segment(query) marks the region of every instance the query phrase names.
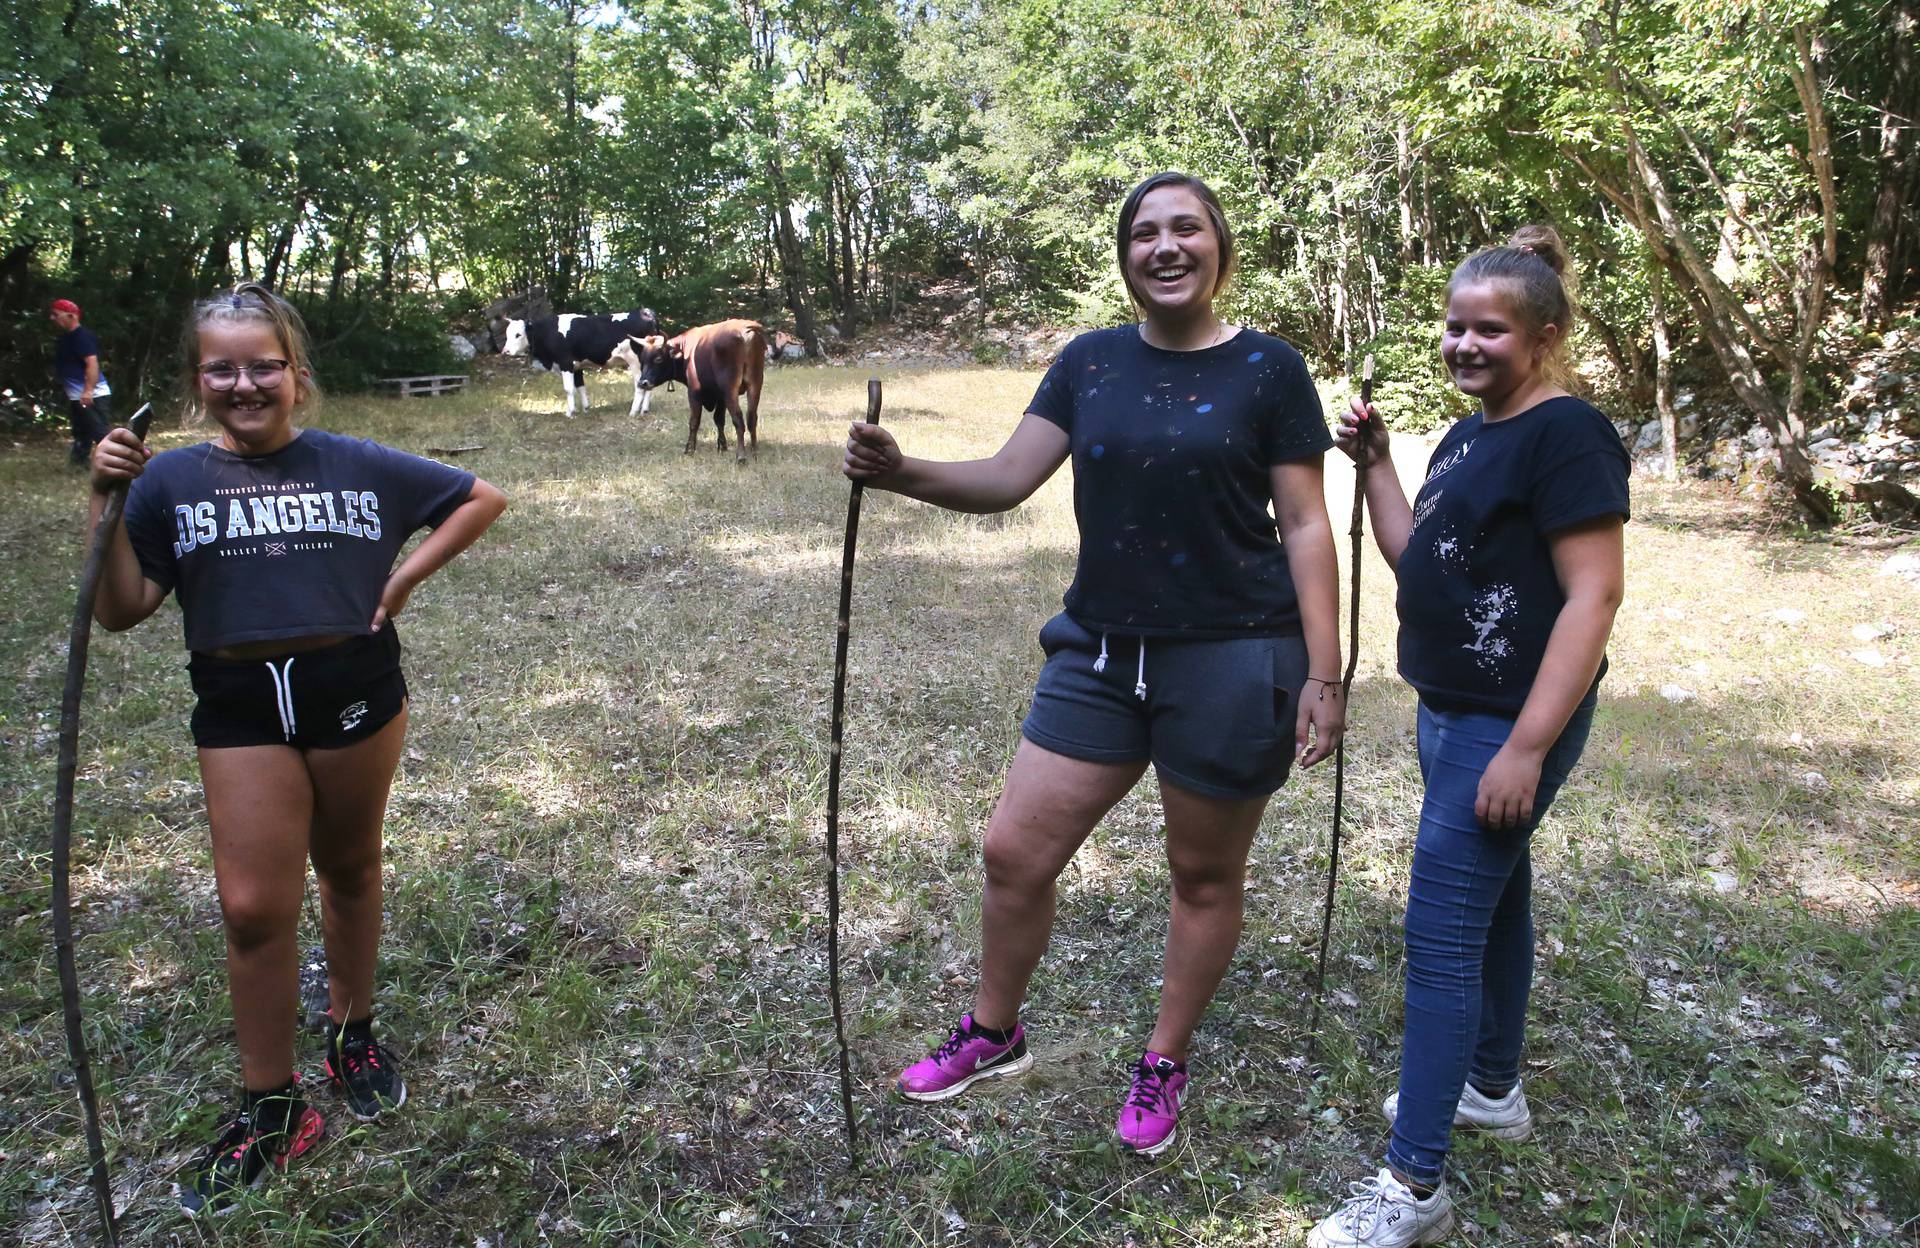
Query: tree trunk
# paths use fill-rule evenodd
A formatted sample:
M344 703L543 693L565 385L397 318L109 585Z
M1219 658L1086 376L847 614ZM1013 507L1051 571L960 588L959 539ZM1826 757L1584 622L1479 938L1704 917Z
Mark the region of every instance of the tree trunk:
M802 341L809 356L819 358L822 354L808 283L804 253L793 225L783 161L777 147L771 151L769 169L769 189L773 198L776 244L787 303L795 318L795 331Z
M1398 245L1400 262L1404 265L1412 264L1414 252L1413 159L1409 122L1402 118L1395 127L1398 216Z
M853 238L854 225L852 176L843 172L842 177L843 184L837 200L840 217L839 238L841 257L840 261L842 288L843 328L850 333L855 330L860 319Z
M270 288L278 290L283 268L289 259L298 221L304 213L306 203L302 200L296 203L293 217L286 222L277 238L271 251L264 272L263 281Z
M1671 367L1671 344L1666 314L1664 292L1665 275L1657 264L1648 264L1648 281L1652 304L1651 328L1655 362L1654 398L1661 424L1663 453L1665 461L1662 476L1669 481L1677 479L1678 448L1677 414L1674 403Z
M1905 255L1911 248L1903 212L1913 212L1907 194L1920 176L1920 146L1913 138L1913 128L1920 123L1920 72L1915 69L1915 41L1920 39L1920 0L1898 0L1893 18L1890 45L1893 69L1880 115L1878 165L1879 185L1868 233L1861 288L1861 320L1872 329L1887 325L1890 307L1900 297Z
M1775 466L1800 506L1817 521L1830 524L1837 516L1830 497L1816 485L1812 463L1806 452L1804 426L1767 386L1766 377L1749 349L1750 335L1741 332L1752 317L1734 314L1726 305L1733 297L1704 264L1669 203L1664 178L1641 149L1630 122L1624 126L1628 158L1632 165L1630 192L1613 185L1578 149L1564 148L1563 153L1586 173L1590 181L1634 223L1650 251L1674 278L1738 398L1772 435L1775 445Z
M354 253L358 251L359 235L356 210L350 212L339 233L336 237L326 301L330 309L336 304L342 293L346 276L353 266Z
M0 257L0 321L5 321L12 309L15 291L23 287L28 268L34 249L32 243L20 243L8 250L4 257Z
M849 313L843 299L838 260L839 252L836 235L839 227L839 217L834 208L838 181L830 174L823 182L823 199L821 253L826 272L826 285L833 321L841 327L843 333L849 329Z

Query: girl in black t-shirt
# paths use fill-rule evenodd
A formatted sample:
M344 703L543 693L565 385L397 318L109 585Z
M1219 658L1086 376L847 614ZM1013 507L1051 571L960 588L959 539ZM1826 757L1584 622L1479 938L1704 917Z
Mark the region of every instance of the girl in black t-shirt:
M1425 789L1405 915L1405 1028L1399 1090L1382 1105L1392 1128L1382 1170L1309 1234L1313 1248L1387 1248L1439 1242L1454 1224L1443 1172L1454 1126L1472 1126L1511 1141L1528 1138L1533 1122L1520 1085L1520 1056L1533 963L1529 838L1578 759L1588 734L1608 636L1624 588L1622 525L1628 514L1628 457L1609 421L1565 390L1565 344L1573 316L1564 245L1552 229L1528 226L1507 245L1471 256L1451 276L1441 351L1457 385L1482 405L1443 436L1413 503L1401 488L1378 411L1356 399L1340 430L1341 449L1368 457L1367 496L1379 549L1398 577L1400 673L1419 693L1417 742Z
M1232 269L1232 238L1214 195L1197 179L1165 173L1136 186L1120 211L1115 250L1141 323L1081 336L1053 365L1007 444L990 459L946 464L905 457L885 428L852 426L843 470L853 479L959 511L1003 512L1029 497L1071 454L1080 542L1078 567L1062 613L1040 630L1045 659L1021 743L986 833L981 972L972 1010L928 1057L901 1072L900 1093L919 1102L950 1098L982 1078L1019 1074L1033 1063L1017 1011L1050 935L1057 877L1100 819L1154 764L1163 796L1172 897L1159 1015L1119 1112L1119 1142L1138 1153L1157 1154L1174 1140L1191 1035L1229 964L1240 933L1245 865L1260 816L1294 760L1310 766L1331 753L1342 731L1334 548L1322 491L1321 454L1332 443L1303 361L1285 342L1220 322L1212 303Z
M363 1121L400 1106L407 1093L392 1055L371 1032L372 992L382 912L381 827L408 715L393 621L420 583L476 540L507 505L500 491L464 472L363 441L295 427L293 417L315 394L304 331L293 309L263 286L250 283L195 307L185 339L188 393L220 429L213 441L154 455L125 428L110 432L92 454L92 518L96 523L112 485L131 482L125 523L112 536L94 614L110 630L130 629L178 591L192 654L189 669L198 702L191 718L207 802L245 1096L239 1113L179 1182L187 1212L218 1212L274 1168L307 1150L325 1131L292 1074L298 987L298 921L309 859L318 881L328 967L331 1022L326 1060L329 1081ZM434 531L395 568L400 545L421 526Z

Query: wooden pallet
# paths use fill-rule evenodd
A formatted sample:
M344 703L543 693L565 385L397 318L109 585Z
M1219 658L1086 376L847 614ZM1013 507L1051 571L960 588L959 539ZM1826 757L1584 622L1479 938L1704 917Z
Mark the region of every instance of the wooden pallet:
M421 395L431 396L461 392L469 380L467 375L433 375L429 376L377 378L378 385L393 387L399 398L406 398Z

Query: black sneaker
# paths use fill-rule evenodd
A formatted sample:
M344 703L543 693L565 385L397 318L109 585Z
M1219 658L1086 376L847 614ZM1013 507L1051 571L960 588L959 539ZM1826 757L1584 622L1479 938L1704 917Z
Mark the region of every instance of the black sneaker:
M383 1112L399 1109L407 1100L407 1089L391 1053L367 1032L350 1033L343 1028L331 1030L325 1066L332 1087L346 1098L350 1110L361 1121L374 1122Z
M269 1114L244 1110L227 1126L215 1144L192 1165L179 1186L182 1210L189 1216L228 1213L243 1193L259 1184L271 1168L284 1170L290 1161L311 1149L325 1134L324 1118L300 1097L297 1090L288 1098L270 1098L291 1100L291 1107L285 1115L270 1112L278 1107L266 1103ZM291 1124L275 1130L256 1125L254 1119L270 1117Z

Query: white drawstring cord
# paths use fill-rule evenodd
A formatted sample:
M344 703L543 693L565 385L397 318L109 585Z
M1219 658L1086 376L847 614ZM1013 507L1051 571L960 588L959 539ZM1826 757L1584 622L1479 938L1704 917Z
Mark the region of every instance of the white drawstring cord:
M265 663L274 682L276 693L276 706L283 724L283 737L290 742L295 730L295 719L291 697L290 671L294 658L289 656L282 668L277 668L272 661Z
M1108 659L1107 635L1104 631L1101 635L1101 646L1100 653L1093 665L1092 669L1096 674L1104 672Z
M1136 698L1145 701L1147 694L1147 687L1144 677L1145 655L1146 648L1143 636L1139 640L1139 650L1136 686L1134 690Z

